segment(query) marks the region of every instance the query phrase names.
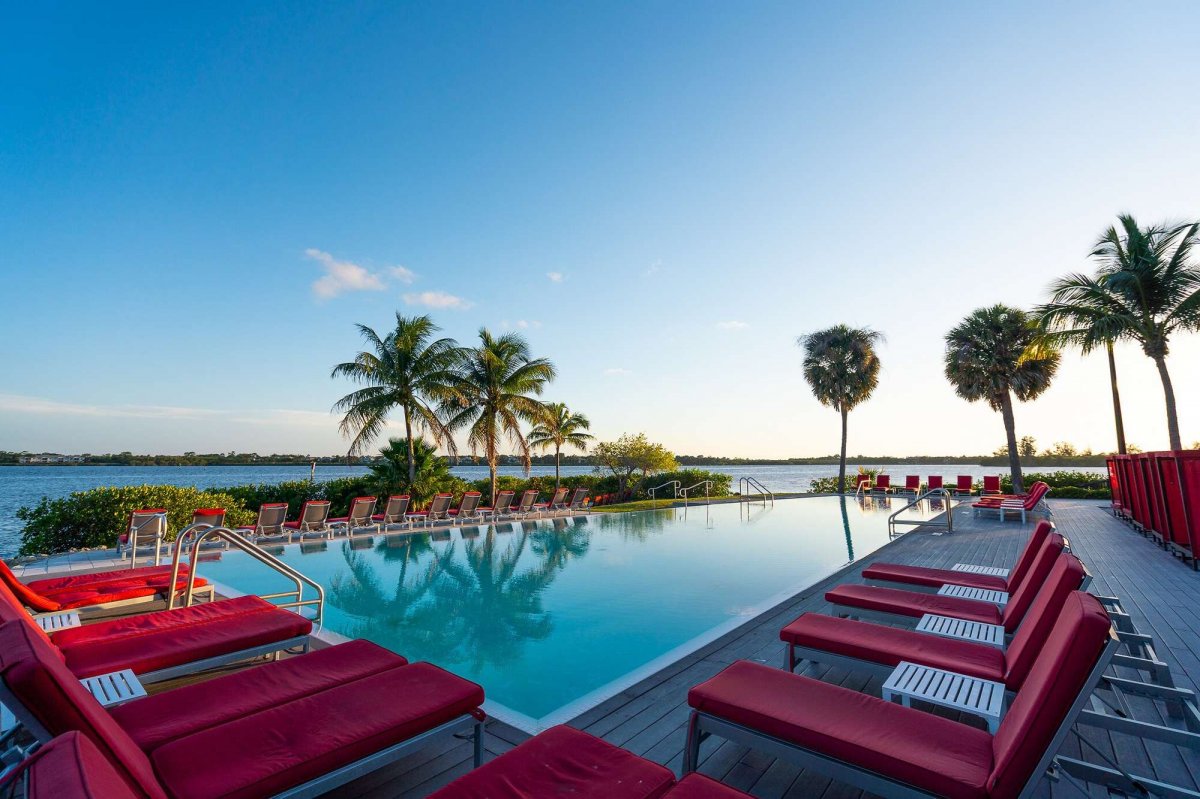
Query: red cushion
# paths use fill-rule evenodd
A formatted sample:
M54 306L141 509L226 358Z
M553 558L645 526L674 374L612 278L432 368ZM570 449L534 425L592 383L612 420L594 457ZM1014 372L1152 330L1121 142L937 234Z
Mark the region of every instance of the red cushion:
M1048 536L1053 532L1053 527L1048 521L1042 520L1037 523L1029 539L1009 575L1008 580L1010 591L1018 587L1035 561L1036 557Z
M863 570L863 578L936 588L949 583L969 586L992 590L1008 591L1008 582L1001 577L948 570L886 563L875 563Z
M24 605L40 612L49 612L59 610L62 606L54 600L40 595L19 580L4 561L0 559L0 582L4 583L19 600Z
M1042 586L1046 581L1066 546L1065 538L1057 533L1051 533L1043 543L1026 577L1011 595L1003 613L1004 619L1003 623L1007 632L1011 633L1015 631L1028 611Z
M428 799L552 799L560 796L575 799L652 799L663 796L674 782L674 775L670 770L584 732L565 726L555 726L524 742L511 751L468 773L431 795Z
M873 610L918 618L925 614L947 615L968 620L999 625L1003 619L998 607L989 603L933 594L919 593L883 587L854 584L844 584L836 587L826 593L825 598L832 603L867 610Z
M138 794L133 792L109 762L87 738L76 732L69 732L52 740L23 762L14 773L1 783L0 787L23 775L27 778L25 799L137 799Z
M806 613L780 631L780 638L789 643L893 667L903 660L998 682L1005 681L1005 654L999 648L981 644L935 636L910 630L810 613Z
M313 695L256 713L166 744L149 754L164 784L177 799L253 799L281 792L466 714L476 712L484 698L482 688L428 663L402 665L361 679L332 686Z
M1083 687L1111 634L1111 621L1097 599L1078 590L1069 596L1038 658L1000 725L994 740L995 771L988 783L993 796L1016 796L1028 780Z
M1014 690L1020 689L1036 661L1039 657L1068 597L1080 588L1086 573L1082 563L1070 553L1062 553L1058 557L1052 570L1026 615L1006 651L1006 658L1009 686Z
M12 621L18 621L26 624L37 633L46 643L50 645L50 638L34 621L23 605L12 592L5 583L0 582L0 623Z
M150 566L126 569L112 570L87 574L73 574L33 581L27 583L31 589L43 594L50 595L54 593L113 583L142 582L159 581L164 585L168 582L172 570L172 566ZM180 576L186 575L189 571L188 565L180 564Z
M84 733L113 764L129 786L137 795L159 799L166 796L146 756L83 686L52 653L50 647L21 622L8 622L0 626L0 671L7 687L52 736L75 730Z
M53 636L53 642L62 650L69 668L80 678L129 668L140 674L228 654L309 634L313 623L297 614L280 608L256 596L251 595L177 609L112 620L60 631Z
M898 781L953 799L984 797L986 783L992 768L992 738L986 732L932 714L890 703L872 696L749 661L737 661L711 679L689 690L688 703L699 711L757 730L807 749L874 771Z
M749 795L698 773L691 773L685 777L665 795L671 799L747 799Z
M364 640L355 640L209 680L184 686L111 708L110 713L140 747L148 751L174 740L289 702L316 694L327 686L351 682L406 664L403 657Z

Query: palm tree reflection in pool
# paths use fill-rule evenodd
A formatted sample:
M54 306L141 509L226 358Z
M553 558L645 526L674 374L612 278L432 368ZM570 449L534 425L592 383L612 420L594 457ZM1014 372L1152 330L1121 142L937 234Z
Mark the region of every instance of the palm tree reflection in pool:
M583 556L588 550L590 543L590 535L585 527L588 521L587 517L578 517L573 519L557 518L550 521L549 525L537 529L532 536L532 551L543 559L544 567L550 569L563 569L570 559Z

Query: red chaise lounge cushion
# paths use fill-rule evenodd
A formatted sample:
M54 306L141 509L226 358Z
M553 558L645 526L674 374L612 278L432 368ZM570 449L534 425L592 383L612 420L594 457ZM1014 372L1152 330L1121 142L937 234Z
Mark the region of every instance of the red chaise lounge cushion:
M855 584L842 584L827 592L825 596L828 601L836 604L918 618L925 614L946 615L987 624L1002 624L1003 618L998 606L984 602L934 594L920 593L884 587Z
M135 794L90 740L75 731L58 737L39 749L22 763L0 783L0 794L8 795L4 789L16 779L27 779L25 799L138 799Z
M154 595L165 591L170 581L171 567L164 566L119 570L79 575L70 575L21 583L6 565L0 562L0 578L20 599L23 604L40 612L50 612ZM176 583L176 589L181 591L187 588L187 569L181 566L181 577ZM208 584L203 578L196 578L193 583L198 587Z

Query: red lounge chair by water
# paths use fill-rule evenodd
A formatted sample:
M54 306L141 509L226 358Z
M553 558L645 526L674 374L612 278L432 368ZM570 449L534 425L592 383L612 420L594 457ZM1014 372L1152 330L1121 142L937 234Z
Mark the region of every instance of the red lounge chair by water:
M1042 545L1053 531L1053 525L1047 521L1042 521L1037 524L1021 552L1015 565L1006 576L962 570L919 567L885 562L874 562L865 569L861 575L869 584L879 582L900 584L908 590L936 592L944 585L953 584L977 587L982 589L1003 591L1011 594L1026 575Z
M43 632L41 622L30 616L7 586L0 584L0 622L21 621L40 633L57 650L70 671L80 679L127 669L132 670L144 684L160 681L296 647L307 648L312 622L253 595L116 619L105 620L81 626L67 614L55 614L50 632Z
M713 734L752 749L759 748L802 768L810 768L873 794L894 797L1008 798L1032 796L1110 662L1118 643L1108 615L1097 600L1084 592L1071 594L1042 650L994 735L949 719L757 663L740 660L689 692L690 715L682 769L685 774L695 770L701 741Z
M893 490L890 483L890 476L886 474L880 474L876 475L874 485L872 490L876 492L890 493Z
M411 526L411 521L405 517L411 500L410 495L392 495L387 498L383 513L372 515L372 522L384 531L397 526Z
M923 615L931 614L1002 626L1009 635L1015 632L1033 601L1039 588L1043 584L1066 545L1065 539L1057 533L1051 533L1043 544L1027 575L1002 607L992 602L947 595L923 593L874 586L843 584L827 592L824 598L835 606L836 615L882 620L886 622L916 625Z
M430 795L429 799L539 799L543 797L570 797L577 799L745 799L748 795L698 774L691 775L678 782L670 769L638 756L589 734L564 725L550 728Z
M1034 512L1039 505L1043 505L1043 512L1049 513L1048 507L1043 503L1050 490L1048 485L1043 482L1035 482L1028 495L1002 498L997 501L997 497L991 497L971 505L976 515L982 511L997 511L1000 515L1001 521L1005 520L1008 513L1019 514L1022 523L1026 522L1027 514Z
M406 517L414 522L419 522L426 526L432 525L445 520L449 518L449 509L454 495L447 493L440 493L435 495L427 509L408 513Z
M1001 479L999 475L986 475L983 477L981 495L995 495L1001 493Z
M290 538L290 530L285 527L288 503L265 503L260 506L256 523L252 526L237 527L237 531L254 541L259 542Z
M134 792L109 761L88 738L77 732L70 732L57 737L18 764L14 770L0 779L0 796L22 796L26 799L144 799L141 795ZM15 794L9 791L14 785L18 789Z
M1025 619L1006 648L965 640L813 613L805 613L780 631L780 637L788 647L787 665L790 672L805 660L852 669L863 670L885 678L903 661L1000 683L1010 692L1020 689L1034 661L1043 649L1050 631L1072 592L1078 591L1086 578L1086 569L1074 555L1064 554L1058 558L1045 585L1038 593Z
M460 522L464 522L474 520L479 520L481 516L480 510L481 492L465 492L460 501L459 507L448 511L449 516Z
M298 795L315 796L392 763L420 747L448 743L456 736L473 737L476 765L481 758L482 688L428 663L412 663L367 641L356 640L104 708L68 669L46 641L22 622L0 624L0 672L5 704L35 737L47 744L53 737L77 730L90 739L139 797L168 797L250 799L296 790Z
M917 495L921 493L921 483L919 475L907 475L905 479L905 487L902 489L904 493L910 493Z
M377 531L378 527L373 520L373 516L377 500L373 495L363 497L356 497L351 503L347 516L330 518L327 524L336 531L351 534L357 529L365 529L369 528Z
M485 506L478 509L482 518L496 521L508 514L514 497L514 492L510 490L502 490L497 493L493 506Z
M930 475L927 479L926 487L927 491L931 491L945 488L943 487L943 477L940 475Z
M124 607L166 600L171 579L171 566L143 567L48 578L22 583L4 562L0 560L0 579L24 605L38 612L52 612L72 609L81 611L81 615L94 615ZM181 576L174 587L178 593L187 590L187 565L181 567ZM196 577L193 583L212 598L212 588L204 579Z
M331 504L329 500L308 500L303 503L297 520L283 523L284 528L298 533L301 539L308 536L318 536L326 538L330 536L328 521Z
M527 490L522 495L519 503L512 508L510 515L517 517L522 517L530 515L532 513L538 494L537 490Z
M134 510L130 513L126 532L118 537L117 550L119 557L129 557L131 568L136 568L139 553L151 547L155 567L161 564L161 548L167 532L167 510L160 508Z
M546 503L536 503L532 506L531 513L538 514L553 512L555 508L561 506L570 489L561 487L556 489L550 501Z
M973 478L969 475L958 475L956 479L956 483L952 491L955 495L964 494L969 496L974 492L973 484Z

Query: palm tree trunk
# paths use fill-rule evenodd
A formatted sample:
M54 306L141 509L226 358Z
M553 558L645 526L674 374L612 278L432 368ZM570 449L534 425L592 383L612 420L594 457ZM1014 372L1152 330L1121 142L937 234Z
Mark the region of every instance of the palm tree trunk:
M845 483L848 422L848 411L843 407L841 410L841 426L842 426L838 484L838 494L845 494Z
M407 405L404 409L404 418L407 442L408 472L409 491L411 492L415 483L415 453L410 414Z
M556 443L556 458L555 463L556 471L555 475L556 477L555 488L556 492L560 486L560 455L561 451L560 446Z
M1002 418L1005 426L1011 475L1014 493L1023 493L1023 480L1020 459L1015 430L1015 420L1011 396L1008 391L1005 391L1001 405Z
M1127 448L1125 438L1115 362L1113 342L1109 340L1106 345L1110 376L1110 380L1113 403L1117 442L1117 454L1127 454Z
M497 466L496 443L494 436L490 435L487 445L487 458L489 466L490 476L490 497L489 502L494 508L497 491Z
M1154 360L1158 369L1164 392L1167 414L1168 430L1170 442L1170 449L1176 451L1183 450L1179 429L1175 396L1164 356L1156 356Z

